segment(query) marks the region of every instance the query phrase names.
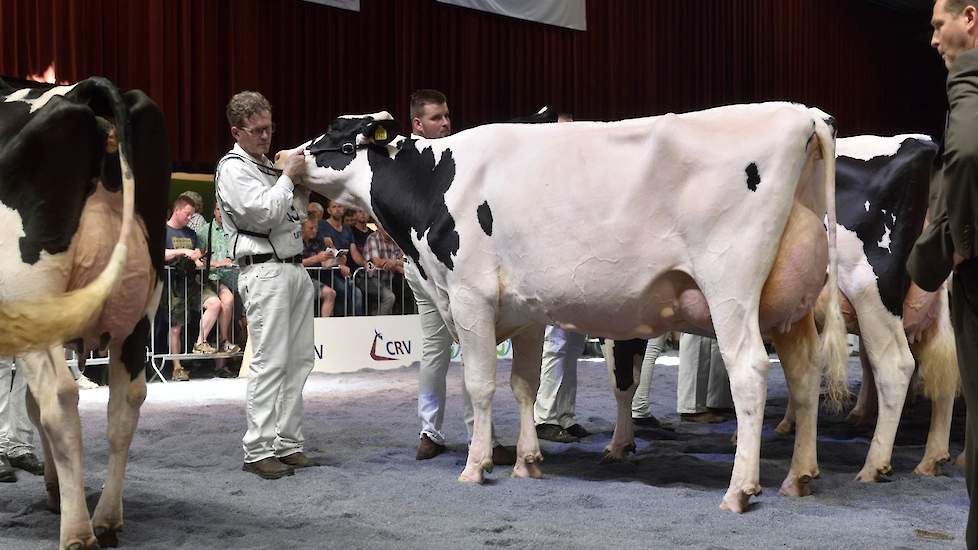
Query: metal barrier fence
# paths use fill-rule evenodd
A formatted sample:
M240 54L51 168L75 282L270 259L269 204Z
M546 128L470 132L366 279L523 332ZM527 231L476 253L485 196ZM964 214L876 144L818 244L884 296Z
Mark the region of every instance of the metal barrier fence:
M246 335L246 322L237 289L238 266L211 268L211 274L218 274L216 292L213 284L205 285L203 269L185 270L172 266L166 266L163 295L152 326L147 359L153 371L150 381L158 379L167 383L163 370L166 361L197 360L226 360L240 358L243 354ZM358 268L349 279L342 276L339 268L305 267L315 286L313 309L315 318L327 312L334 316L360 316L416 313L417 309L410 288L402 275L376 269ZM211 352L204 346L196 346L202 342L210 346L211 339L217 351ZM218 309L207 318L207 309ZM207 332L201 339L200 328L205 328ZM225 342L234 346L225 348Z

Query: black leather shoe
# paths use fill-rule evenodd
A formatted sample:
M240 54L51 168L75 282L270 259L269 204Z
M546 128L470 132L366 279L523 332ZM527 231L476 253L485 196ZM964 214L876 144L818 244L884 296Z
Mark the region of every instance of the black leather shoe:
M44 471L44 463L38 460L35 454L31 453L27 453L14 457L8 457L9 463L12 467L26 471L37 476L43 475Z
M508 448L500 444L493 447L491 457L494 465L515 465L516 459L515 449Z
M15 469L11 466L6 456L7 455L0 454L0 482L12 483L17 481Z
M278 479L287 476L294 475L294 468L283 463L277 457L269 457L258 461L249 463L244 463L242 469L243 471L255 474L265 479Z
M278 457L279 461L288 466L290 466L295 469L318 466L302 452L298 452L282 457Z
M566 430L555 424L537 424L536 429L538 438L561 443L572 443L578 441L578 438L572 435Z
M579 424L576 423L571 426L565 429L569 434L573 436L579 438L589 437L592 433Z
M653 416L647 417L633 417L632 419L634 424L641 427L646 428L657 428L661 426L661 422Z
M436 443L429 438L427 434L422 434L420 437L420 442L417 449L416 456L416 460L425 460L430 459L446 451L446 447L444 445Z

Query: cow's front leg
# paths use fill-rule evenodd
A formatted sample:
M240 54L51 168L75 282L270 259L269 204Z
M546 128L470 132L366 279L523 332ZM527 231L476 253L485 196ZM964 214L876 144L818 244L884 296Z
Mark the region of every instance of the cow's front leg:
M42 351L31 352L18 356L18 364L26 367L28 386L36 401L39 412L40 428L48 440L46 460L55 464L57 471L61 515L60 528L60 548L97 548L97 541L93 533L85 500L84 487L80 422L77 408L78 402L78 388L71 376L64 358L63 348L59 345Z
M730 386L737 416L737 445L730 485L720 505L721 509L742 513L746 511L750 497L762 493L759 481L759 459L764 406L766 397L766 385L769 366L768 356L762 341L757 322L757 308L743 309L737 308L735 304L723 304L724 307L711 308L715 312L713 316L719 347L729 374Z
M146 393L145 370L140 368L135 378L131 377L123 361L138 361L137 365L141 366L144 358L143 331L148 330L148 324L141 323L129 338L140 343L131 346L127 339L127 346L115 345L110 347L109 383L110 395L108 406L108 429L107 437L110 451L106 481L93 516L93 529L101 545L107 547L118 546L118 533L123 527L123 504L122 499L124 478L130 445L138 422L140 407L145 399ZM133 353L124 355L131 348Z
M617 407L615 428L612 439L605 449L600 463L610 463L621 462L627 454L635 451L636 447L634 440L634 426L631 415L631 405L636 389L636 382L640 374L641 360L647 344L647 340L618 340L605 339L602 345L602 351L605 358Z
M818 338L812 313L810 312L798 321L784 334L773 333L773 340L783 368L790 396L790 401L793 405L796 428L794 449L790 470L780 489L779 493L786 496L806 496L811 493L810 482L819 476L816 448L816 432L819 384L821 367Z
M512 477L529 478L542 478L542 473L538 464L543 461L535 426L533 408L539 386L545 326L533 326L525 329L512 337L513 351L513 364L511 374L511 386L519 407L520 419L520 431L517 443L517 457Z
M481 484L484 480L484 472L492 470L492 433L491 418L492 400L495 389L496 365L495 313L488 305L487 301L461 298L453 300L453 311L459 342L463 352L464 384L472 402L474 421L467 461L458 481ZM465 307L456 307L457 302Z
M923 458L914 470L915 474L932 476L939 474L942 465L950 460L949 447L950 432L954 399L958 392L960 381L953 329L950 325L946 292L942 291L937 305L939 309L938 317L913 345L912 350L918 362L922 376L925 396L931 399L932 405L930 426Z

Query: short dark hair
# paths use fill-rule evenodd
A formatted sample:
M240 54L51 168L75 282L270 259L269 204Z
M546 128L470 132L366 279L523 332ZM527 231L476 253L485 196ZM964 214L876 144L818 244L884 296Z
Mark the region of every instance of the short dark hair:
M174 211L186 205L193 206L196 212L197 207L193 200L185 195L180 195L174 200L173 205L173 209Z
M978 7L978 1L974 0L947 0L944 9L945 12L955 17L959 16L963 11L969 5Z
M226 110L226 114L229 125L240 128L244 126L246 119L256 114L267 112L271 113L271 106L267 99L259 92L249 91L242 91L232 97L227 106Z
M410 97L410 116L412 119L421 116L424 106L428 104L434 104L438 105L447 103L447 99L444 93L433 89L419 89L412 93Z

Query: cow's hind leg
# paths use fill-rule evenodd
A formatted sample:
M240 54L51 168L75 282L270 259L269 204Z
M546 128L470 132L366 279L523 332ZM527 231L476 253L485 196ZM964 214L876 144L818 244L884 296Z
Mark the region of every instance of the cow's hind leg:
M138 421L140 408L146 396L145 370L143 364L145 357L143 330L148 330L148 325L141 322L124 346L114 345L110 348L109 382L110 392L108 407L108 431L109 457L107 475L103 490L93 516L93 529L101 545L107 547L118 546L117 534L123 527L123 504L122 499L124 479L130 446ZM138 341L135 345L130 345L130 340ZM137 371L134 377L130 370Z
M56 466L53 460L46 459L44 466L44 476L46 491L47 506L48 510L59 515L61 510L60 503L60 491ZM27 389L26 404L28 415L35 427L37 427L45 457L51 457L53 456L49 440L43 429L41 424L39 407L36 400L30 390Z
M641 361L647 344L647 340L625 340L613 341L606 338L602 347L608 369L613 392L616 400L617 412L614 433L611 441L604 451L601 463L612 463L622 461L628 453L635 451L636 447L634 440L634 426L631 416L631 405L636 389L636 383L640 375Z
M85 499L83 473L81 432L78 411L78 388L71 376L64 358L63 348L59 345L40 351L26 353L18 357L18 364L26 367L28 385L36 401L39 412L40 427L48 442L46 460L54 462L57 470L61 514L60 529L60 548L84 549L97 547L97 541L93 533Z
M819 385L821 366L819 358L819 342L812 313L811 312L794 324L786 334L773 334L774 341L784 372L793 407L796 431L794 449L790 470L780 489L780 494L788 496L806 496L811 493L810 482L819 475L816 448L816 432Z
M513 351L513 359L510 383L519 407L520 419L520 431L517 443L517 457L512 477L529 478L542 478L542 473L538 465L543 459L536 432L533 410L535 400L539 386L544 334L544 326L534 326L525 329L512 337Z

